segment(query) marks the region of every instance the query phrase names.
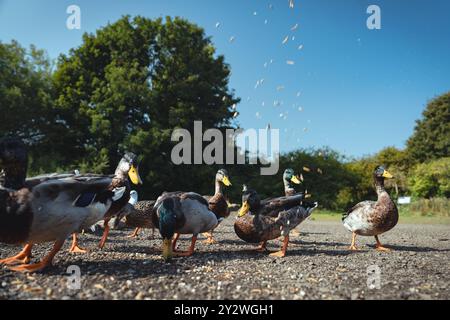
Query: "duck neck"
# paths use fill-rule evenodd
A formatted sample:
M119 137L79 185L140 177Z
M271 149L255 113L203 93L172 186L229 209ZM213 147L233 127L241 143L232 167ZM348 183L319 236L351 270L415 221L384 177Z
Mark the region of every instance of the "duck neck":
M115 171L115 179L117 179L121 181L125 181L127 178L127 172L124 170L119 166L118 166Z
M380 195L386 192L386 191L384 187L384 180L383 178L375 177L374 179L376 192L379 198L380 196Z
M215 182L215 195L219 194L223 194L222 184L217 180Z

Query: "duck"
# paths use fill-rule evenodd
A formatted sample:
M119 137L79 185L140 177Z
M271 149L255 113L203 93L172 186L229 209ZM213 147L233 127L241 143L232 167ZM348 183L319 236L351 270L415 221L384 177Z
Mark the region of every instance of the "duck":
M107 177L102 178L98 177L87 180L79 180L72 178L45 181L31 190L27 188L15 190L0 186L0 218L2 222L0 229L0 242L11 244L26 244L23 250L16 256L1 260L0 263L7 264L18 262L23 264L9 268L13 271L30 272L39 271L52 264L53 258L63 245L67 237L81 229L86 228L101 219L111 206L113 202L122 197L125 191L125 187L114 190L109 190L111 179ZM28 264L33 244L55 241L51 251L38 264Z
M121 159L115 171L113 180L110 187L111 189L125 187L125 193L123 197L113 203L111 207L105 215L104 220L104 229L102 237L99 244L99 248L103 248L107 240L110 229L109 222L113 217L117 216L122 209L127 205L130 198L131 186L130 182L135 185L143 184L142 180L139 173L136 154L130 152L126 152Z
M211 211L216 215L217 219L221 221L229 216L230 214L229 204L227 199L224 194L223 189L224 187L228 187L232 185L229 176L227 169L219 169L215 176L215 192L213 196L208 199L208 204L210 212ZM202 234L207 237L206 244L212 244L217 243L213 236L213 230L209 230L211 231Z
M123 186L127 186L124 182L123 176L128 174L132 182L136 184L142 183L136 163L136 155L130 152L125 153L118 165L115 175L101 175L88 173L84 174L80 174L77 169L71 173L56 173L44 174L26 179L28 163L28 154L26 146L21 139L14 137L5 137L0 140L0 167L3 167L4 175L4 186L16 190L25 187L31 190L36 186L44 182L52 180L56 180L76 177L77 181L87 181L94 178L111 178L110 190L120 189ZM113 205L107 213L107 217L111 218L116 211L120 211L121 205L129 200L129 193L126 187L123 197L115 198ZM72 234L72 244L69 250L72 253L84 253L88 251L79 247L78 242L77 233ZM128 168L128 172L124 171Z
M398 222L399 217L398 210L396 205L387 192L384 187L384 183L385 179L394 179L393 175L386 170L384 166L381 165L376 167L373 173L373 178L377 196L377 201L363 201L355 205L343 215L342 220L344 226L348 231L352 232L352 241L349 249L354 251L358 249L355 242L357 235L364 236L374 236L376 243L375 248L379 251L390 251L390 249L383 246L379 240L378 236L394 228Z
M206 199L199 194L194 192L165 192L158 198L154 206L153 223L159 230L163 241L162 255L165 261L170 260L174 255L187 257L193 255L198 234L212 230L218 225L219 221L214 213L209 209L209 205ZM191 245L187 251L177 251L176 244L180 234L192 234Z
M152 229L152 234L151 238L154 238L155 227L153 223L153 219L152 217L153 213L153 209L156 202L156 200L143 200L135 203L133 210L130 214L126 216L125 224L129 227L133 227L135 228L132 234L129 235L128 238L136 238L141 229Z
M286 197L271 198L262 200L256 191L244 185L242 199L242 205L238 212L237 218L234 224L234 230L239 238L249 243L260 243L260 245L256 250L262 252L267 250L266 245L267 241L276 239L281 236L284 238L281 250L270 253L270 256L279 257L284 257L287 251L289 240L289 232L310 216L319 203L308 203L303 200L303 194L298 194Z
M296 191L294 185L298 185L302 182L301 181L298 175L295 175L294 169L290 168L286 168L283 174L283 180L285 196L291 196L296 194Z

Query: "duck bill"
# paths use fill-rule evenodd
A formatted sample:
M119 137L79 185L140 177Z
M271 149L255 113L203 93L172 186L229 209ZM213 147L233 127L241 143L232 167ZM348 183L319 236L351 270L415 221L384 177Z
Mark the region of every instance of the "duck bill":
M294 175L293 177L289 180L295 184L300 184L301 182L298 177Z
M391 179L395 177L392 175L392 174L385 170L382 175L383 177L387 179Z
M143 183L138 171L138 168L133 165L132 165L128 173L130 179L132 183L136 185L140 184L144 184Z
M224 176L222 180L222 183L226 186L230 186L232 185L228 177L226 176Z
M162 254L165 261L167 261L171 260L173 256L172 247L172 240L170 239L163 239L163 243Z
M250 209L250 207L247 201L245 201L242 206L238 212L238 217L241 217L248 213Z

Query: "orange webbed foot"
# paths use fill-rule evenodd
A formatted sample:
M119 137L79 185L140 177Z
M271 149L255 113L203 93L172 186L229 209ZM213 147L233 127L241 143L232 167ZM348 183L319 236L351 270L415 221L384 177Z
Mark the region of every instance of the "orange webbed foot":
M9 257L11 258L7 258L0 260L0 264L8 265L17 264L28 264L30 261L31 260L30 257L19 258L17 257Z
M40 271L51 265L51 263L41 262L34 264L24 264L17 266L11 267L9 268L10 270L19 272L28 273Z
M277 251L269 254L269 256L276 257L281 257L279 258L285 257L286 253L281 250L279 251Z
M387 248L383 246L378 246L378 245L375 247L377 251L386 252L391 252L391 249Z
M79 253L84 254L88 252L88 250L81 248L78 246L72 246L69 250L70 253Z

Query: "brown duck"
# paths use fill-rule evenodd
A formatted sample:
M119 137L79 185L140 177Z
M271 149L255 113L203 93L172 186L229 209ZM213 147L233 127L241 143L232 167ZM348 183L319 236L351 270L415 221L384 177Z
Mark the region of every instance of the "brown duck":
M154 233L155 227L153 223L152 217L154 205L156 201L154 200L141 200L143 201L138 201L134 204L134 208L130 214L126 216L125 224L129 227L134 227L135 229L132 234L127 237L131 238L136 238L141 229L152 229L152 238L154 237Z
M356 235L369 236L374 236L376 241L376 249L382 251L389 251L389 249L383 246L377 236L392 229L398 223L398 210L395 204L384 187L384 180L394 178L383 166L378 166L374 171L373 175L376 191L378 197L378 201L364 201L359 203L352 208L343 216L342 220L345 228L351 232L352 232L352 242L349 250L358 250L355 244Z
M234 226L235 231L239 238L250 243L261 243L257 250L262 251L266 251L266 242L282 236L284 237L283 245L281 250L271 254L272 256L285 257L289 241L289 232L310 216L313 210L317 207L317 203L310 204L303 202L303 194L299 194L292 196L267 199L261 201L259 196L255 190L251 190L244 186L242 201L242 206L239 211Z

